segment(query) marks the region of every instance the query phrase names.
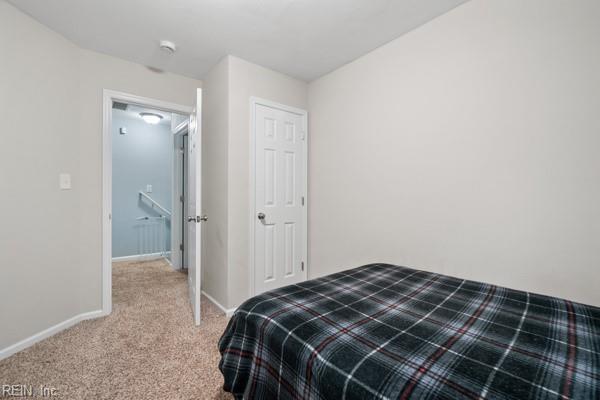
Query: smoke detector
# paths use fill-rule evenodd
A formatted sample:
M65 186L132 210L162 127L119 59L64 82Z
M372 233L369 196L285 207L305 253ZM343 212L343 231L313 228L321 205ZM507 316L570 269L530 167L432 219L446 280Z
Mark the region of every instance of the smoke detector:
M174 54L176 50L176 46L173 42L166 40L161 40L159 45L160 49L169 54Z

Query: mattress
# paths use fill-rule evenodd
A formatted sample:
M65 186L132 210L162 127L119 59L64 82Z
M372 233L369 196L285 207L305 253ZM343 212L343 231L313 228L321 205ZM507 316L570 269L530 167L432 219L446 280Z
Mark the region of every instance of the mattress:
M250 299L237 309L219 342L222 357L219 366L224 378L224 390L233 393L236 398L257 399L477 399L600 399L600 309L560 299L388 264L371 264L265 293Z

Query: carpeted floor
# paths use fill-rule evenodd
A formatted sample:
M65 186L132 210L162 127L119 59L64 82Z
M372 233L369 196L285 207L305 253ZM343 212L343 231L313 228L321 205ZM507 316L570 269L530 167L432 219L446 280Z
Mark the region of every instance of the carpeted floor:
M223 380L218 368L219 354L216 343L226 326L227 320L221 311L206 298L202 299L203 324L199 327L193 326L192 314L187 295L186 275L172 270L164 260L133 263L116 263L113 267L113 313L107 317L83 322L0 362L0 384L32 384L35 390L40 385L58 388L58 398L73 399L231 399L230 395L222 391Z

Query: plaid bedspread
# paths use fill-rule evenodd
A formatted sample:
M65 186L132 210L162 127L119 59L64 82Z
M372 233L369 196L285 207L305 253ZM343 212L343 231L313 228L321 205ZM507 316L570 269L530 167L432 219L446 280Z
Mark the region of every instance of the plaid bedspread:
M600 309L564 300L392 265L373 264L275 290L250 299L236 311L219 343L221 355L220 367L225 379L224 389L239 398L254 399L447 399L470 398L521 399L600 399Z

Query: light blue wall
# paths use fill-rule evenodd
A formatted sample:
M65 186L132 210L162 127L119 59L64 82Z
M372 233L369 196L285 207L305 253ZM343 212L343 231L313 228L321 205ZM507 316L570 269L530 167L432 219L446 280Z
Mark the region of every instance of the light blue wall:
M130 115L123 111L114 109L113 114L112 134L113 142L113 184L112 257L119 257L152 253L170 250L170 220L136 221L136 218L144 216L155 217L159 216L159 212L151 208L146 200L140 200L139 191L145 191L148 184L153 185L153 192L148 194L164 207L171 211L171 184L172 152L170 122L154 125L147 124L136 115ZM119 132L120 127L125 127L128 132L122 136Z

